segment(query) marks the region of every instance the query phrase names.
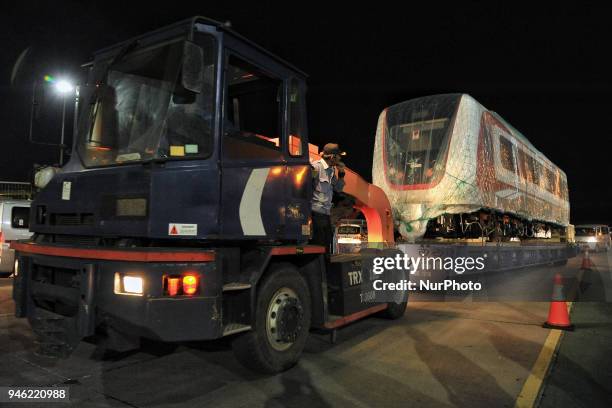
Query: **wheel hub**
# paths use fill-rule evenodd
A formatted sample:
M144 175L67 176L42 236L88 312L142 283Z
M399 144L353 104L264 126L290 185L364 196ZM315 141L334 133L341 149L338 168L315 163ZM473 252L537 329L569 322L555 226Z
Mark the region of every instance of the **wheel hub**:
M294 343L298 335L302 328L301 323L303 312L301 305L299 303L298 299L292 298L288 298L282 302L281 306L278 313L278 336L281 342L288 343Z

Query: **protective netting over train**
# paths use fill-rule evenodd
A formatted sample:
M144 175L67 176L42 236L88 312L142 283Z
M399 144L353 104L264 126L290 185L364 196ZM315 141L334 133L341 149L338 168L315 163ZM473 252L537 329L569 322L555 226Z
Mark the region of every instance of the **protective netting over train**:
M400 234L411 241L423 236L428 220L444 214L460 214L471 213L480 209L492 209L503 214L512 214L529 221L533 220L567 226L569 221L569 208L566 175L530 144L527 139L496 114L489 111L467 94L448 94L431 96L412 100L395 105L382 112L378 122L373 162L373 183L383 189L389 198Z

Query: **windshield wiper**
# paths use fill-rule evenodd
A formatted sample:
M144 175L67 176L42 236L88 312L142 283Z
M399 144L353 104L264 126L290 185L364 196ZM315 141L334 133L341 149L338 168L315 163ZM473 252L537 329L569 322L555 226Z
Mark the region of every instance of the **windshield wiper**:
M131 51L139 44L139 40L133 40L122 47L112 58L109 62L101 76L101 82L97 85L102 85L106 84L108 74L111 68L120 61ZM98 86L95 92L94 92L90 101L90 104L93 104L97 102L99 98L99 88Z
M143 165L158 164L165 163L169 160L168 159L167 157L152 157L152 158L140 161L141 164Z

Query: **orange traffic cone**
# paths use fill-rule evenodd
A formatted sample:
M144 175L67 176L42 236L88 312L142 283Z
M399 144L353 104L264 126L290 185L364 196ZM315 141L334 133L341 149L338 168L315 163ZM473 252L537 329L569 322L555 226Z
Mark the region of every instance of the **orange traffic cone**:
M590 258L590 257L588 249L585 249L582 262L581 269L585 269L589 270L593 268L593 264Z
M571 324L564 295L563 281L561 276L558 272L554 278L553 294L548 316L547 320L543 325L544 328L559 329L573 331L575 326Z

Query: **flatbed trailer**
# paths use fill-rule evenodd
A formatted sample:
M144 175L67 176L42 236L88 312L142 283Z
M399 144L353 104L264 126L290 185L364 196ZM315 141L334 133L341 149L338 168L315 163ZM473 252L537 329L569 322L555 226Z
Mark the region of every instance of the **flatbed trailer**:
M487 274L521 268L548 265L563 265L567 263L568 259L576 256L579 249L575 246L560 242L554 243L516 243L512 242L496 243L453 243L420 242L416 244L404 244L400 243L396 245L398 250L411 256L438 257L444 258L449 257L454 259L461 258L473 258L482 257L486 260L485 267L482 271L474 270L467 270L461 275L469 275L477 273L483 273ZM416 277L444 279L454 275L424 268L416 271Z

